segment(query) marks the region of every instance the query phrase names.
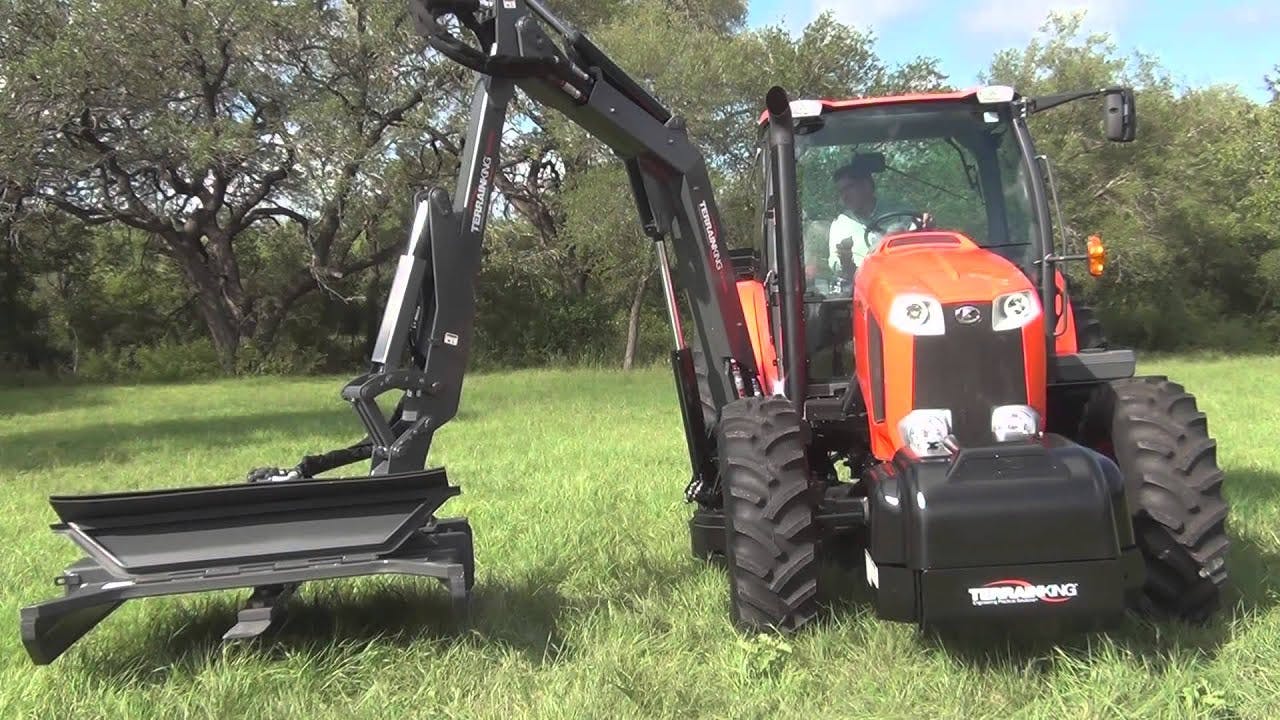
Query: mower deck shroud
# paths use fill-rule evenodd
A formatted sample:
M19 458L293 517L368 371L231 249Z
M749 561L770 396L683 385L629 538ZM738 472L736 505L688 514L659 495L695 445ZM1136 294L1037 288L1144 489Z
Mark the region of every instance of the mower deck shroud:
M246 639L262 634L279 614L281 604L301 582L376 574L402 574L438 578L447 584L456 610L465 610L475 573L470 527L462 519L434 519L435 510L461 490L449 484L443 468L412 472L351 478L302 480L55 498L49 500L62 522L51 527L80 545L87 556L66 568L55 582L65 588L64 596L21 609L22 639L33 662L47 665L128 599L249 587L256 591L225 639Z

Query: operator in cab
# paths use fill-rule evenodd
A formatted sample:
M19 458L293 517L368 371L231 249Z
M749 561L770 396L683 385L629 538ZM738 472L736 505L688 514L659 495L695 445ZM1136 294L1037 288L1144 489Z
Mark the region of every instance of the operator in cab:
M851 278L854 270L870 252L878 238L868 237L867 226L875 216L877 205L876 189L871 169L873 164L865 160L866 156L855 156L852 162L837 169L833 176L839 198L845 209L831 223L828 246L828 261L833 272L842 277Z
M829 223L809 222L805 228L808 264L807 271L811 286L824 287L828 295L848 295L851 291L854 274L865 258L875 247L887 230L897 228L890 223L891 228L875 227L869 233L867 229L877 216L884 213L877 195L873 174L884 168L883 155L874 154L855 154L850 162L838 168L831 176L843 210ZM815 236L822 225L827 225L825 236L820 240Z

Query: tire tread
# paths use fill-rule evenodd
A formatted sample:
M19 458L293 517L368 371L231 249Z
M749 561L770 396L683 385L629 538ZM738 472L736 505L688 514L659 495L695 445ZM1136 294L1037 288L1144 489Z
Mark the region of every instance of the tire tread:
M720 416L717 441L724 503L726 558L730 583L731 609L734 623L742 630L795 632L816 618L818 585L817 528L814 519L813 495L807 457L808 429L788 399L778 397L747 397L726 405Z

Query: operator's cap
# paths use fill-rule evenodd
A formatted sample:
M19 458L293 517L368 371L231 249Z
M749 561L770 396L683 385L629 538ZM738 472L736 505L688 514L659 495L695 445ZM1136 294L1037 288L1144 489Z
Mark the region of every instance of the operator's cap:
M854 178L871 178L873 174L883 171L885 167L885 161L882 153L855 153L848 164L842 166L835 171L834 175L838 177L843 176Z

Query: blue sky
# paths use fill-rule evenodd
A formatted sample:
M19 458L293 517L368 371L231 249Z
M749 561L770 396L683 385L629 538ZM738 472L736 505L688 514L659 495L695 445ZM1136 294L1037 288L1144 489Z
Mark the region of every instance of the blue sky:
M1086 28L1108 32L1122 52L1140 51L1158 56L1177 82L1185 84L1234 83L1248 96L1260 101L1270 99L1262 77L1280 63L1280 0L1224 0L1217 2L1175 0L884 0L749 0L749 24L784 24L795 32L823 10L832 10L840 20L875 33L879 54L891 63L920 55L936 57L954 85L972 85L998 49L1024 46L1051 10L1086 10Z

